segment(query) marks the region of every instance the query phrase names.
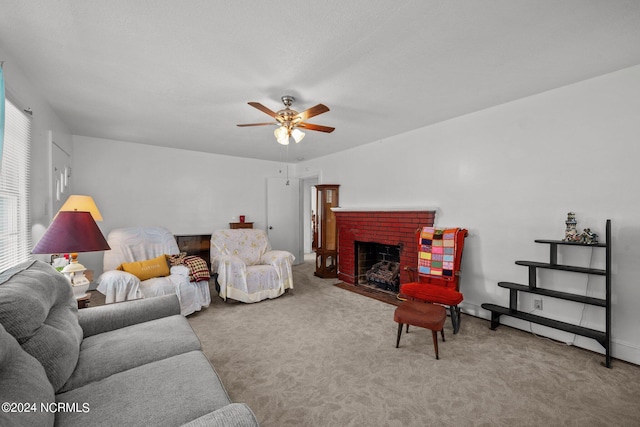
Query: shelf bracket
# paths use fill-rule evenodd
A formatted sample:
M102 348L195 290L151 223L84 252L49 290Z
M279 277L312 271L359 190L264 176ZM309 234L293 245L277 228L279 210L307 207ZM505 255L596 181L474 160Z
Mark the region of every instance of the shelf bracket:
M509 309L513 311L517 311L517 297L518 291L514 289L510 289L510 302Z
M537 274L536 267L534 266L529 266L529 287L533 289L537 287Z
M490 329L495 331L500 324L500 318L501 314L494 311L491 312L491 316Z
M557 265L557 244L553 243L551 243L550 246L550 264L555 265Z

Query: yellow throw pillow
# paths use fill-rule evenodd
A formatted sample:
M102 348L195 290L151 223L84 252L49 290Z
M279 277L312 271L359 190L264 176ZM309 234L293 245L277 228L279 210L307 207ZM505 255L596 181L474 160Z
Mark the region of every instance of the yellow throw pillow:
M153 259L128 263L124 263L117 267L117 270L121 270L133 274L141 280L146 280L151 278L167 276L171 273L168 265L166 255L162 255Z

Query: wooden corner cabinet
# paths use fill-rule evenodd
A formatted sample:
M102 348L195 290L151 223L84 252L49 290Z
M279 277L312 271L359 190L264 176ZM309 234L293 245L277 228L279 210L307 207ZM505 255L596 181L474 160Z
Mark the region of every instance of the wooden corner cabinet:
M316 221L315 226L317 231L316 254L316 268L315 275L322 278L338 278L337 264L338 250L337 244L338 240L338 233L335 213L330 209L339 206L339 185L326 185L316 185Z

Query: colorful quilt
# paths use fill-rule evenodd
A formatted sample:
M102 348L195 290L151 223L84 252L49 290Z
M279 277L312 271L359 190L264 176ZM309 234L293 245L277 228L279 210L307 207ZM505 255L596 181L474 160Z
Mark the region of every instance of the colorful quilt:
M450 229L439 229L431 227L423 227L419 237L418 246L418 274L436 276L448 280L454 280L455 276L454 263L456 252L456 247L458 228Z

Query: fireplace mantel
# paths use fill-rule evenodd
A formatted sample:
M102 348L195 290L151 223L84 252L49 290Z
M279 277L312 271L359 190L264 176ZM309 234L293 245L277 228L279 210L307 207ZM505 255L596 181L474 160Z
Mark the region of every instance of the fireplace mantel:
M332 211L337 212L436 212L440 209L436 207L426 207L422 206L416 207L391 207L369 206L355 206L353 207L337 207L331 208Z

